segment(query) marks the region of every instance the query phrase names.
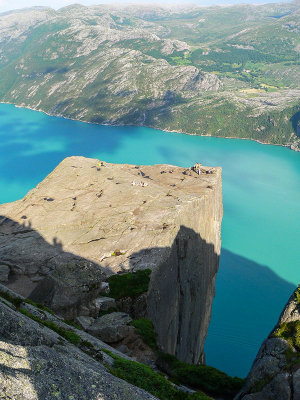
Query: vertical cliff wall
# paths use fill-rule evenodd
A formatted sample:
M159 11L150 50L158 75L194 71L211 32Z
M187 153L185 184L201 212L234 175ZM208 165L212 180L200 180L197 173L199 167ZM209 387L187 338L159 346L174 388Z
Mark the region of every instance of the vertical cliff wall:
M209 195L199 199L193 199L188 205L185 210L180 212L176 219L180 228L165 260L154 269L148 296L148 313L155 326L158 337L158 341L163 351L175 355L182 361L193 363L204 363L204 345L210 320L212 303L215 293L215 280L219 265L220 243L220 233L222 213L221 180L219 176L216 186Z

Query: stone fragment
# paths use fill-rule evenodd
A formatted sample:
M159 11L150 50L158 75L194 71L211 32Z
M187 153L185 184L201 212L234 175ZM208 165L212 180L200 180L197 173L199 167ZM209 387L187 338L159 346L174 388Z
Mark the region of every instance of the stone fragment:
M110 290L109 287L109 283L107 282L102 282L100 288L101 293L105 293L108 294Z

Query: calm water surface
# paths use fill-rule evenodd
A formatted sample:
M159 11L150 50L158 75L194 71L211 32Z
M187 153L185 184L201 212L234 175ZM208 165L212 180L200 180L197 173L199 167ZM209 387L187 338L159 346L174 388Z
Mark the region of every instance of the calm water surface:
M252 141L200 137L169 133L141 127L107 127L88 124L45 115L31 110L16 108L12 105L0 103L0 203L20 199L67 156L76 155L99 158L108 162L146 164L167 163L187 167L198 161L209 166L221 166L223 170L224 217L222 227L222 251L220 267L216 285L216 296L213 307L213 315L206 343L207 364L217 367L232 375L245 376L262 341L273 327L283 306L300 278L299 258L300 176L300 154L282 147L261 145Z

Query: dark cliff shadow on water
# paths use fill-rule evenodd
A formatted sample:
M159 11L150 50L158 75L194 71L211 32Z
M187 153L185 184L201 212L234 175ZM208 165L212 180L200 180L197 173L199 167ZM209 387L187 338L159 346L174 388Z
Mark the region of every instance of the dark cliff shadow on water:
M184 348L190 361L196 361L192 358L193 346L203 346L210 317L210 308L214 295L214 284L217 271L219 257L214 251L214 246L207 243L193 230L181 225L171 246L146 248L130 255L129 264L132 271L151 267L152 271L147 303L149 315L157 320L153 322L160 330L159 334L169 336L169 340L165 340L165 349L175 352L178 357L184 358ZM54 237L49 244L38 231L34 229L28 217L24 215L24 223L19 223L4 216L0 216L0 263L9 267L10 271L6 285L12 289L34 300L49 306L55 304L55 295L60 296L61 301L68 301L68 296L74 296L74 280L77 276L67 265L78 262L81 270L91 269L99 281L103 280L103 271L110 276L112 271L86 258L64 251L64 244ZM25 340L23 344L28 368L12 369L0 363L0 370L12 377L20 374L30 379L38 400L52 399L46 394L54 380L59 391L59 372L51 375L52 359L49 360L49 369L39 371L44 374L45 385L41 385L40 379L31 371L35 370L40 349L44 358L48 350L43 353L39 346ZM11 339L7 332L2 332L0 327L0 335L6 344L13 343L18 346L18 337L15 333ZM104 400L112 398L100 390L94 396L80 397L84 400L96 400L101 395ZM85 283L95 290L94 298L100 295L100 288L88 277ZM30 277L42 278L45 274L45 278L29 287ZM61 280L51 278L59 271ZM195 357L199 359L203 356L199 350ZM64 288L56 291L55 284ZM120 272L126 272L122 267L120 262ZM8 351L0 347L0 353ZM63 286L67 282L71 288ZM189 343L189 335L192 339ZM210 269L205 267L211 265Z
M205 346L205 350L208 364L212 364L222 370L226 370L229 374L244 377L248 373L261 344L276 324L284 306L295 289L295 285L282 279L268 267L257 263L251 260L233 253L223 248L221 254L219 271L216 282L216 295L213 305L212 317Z

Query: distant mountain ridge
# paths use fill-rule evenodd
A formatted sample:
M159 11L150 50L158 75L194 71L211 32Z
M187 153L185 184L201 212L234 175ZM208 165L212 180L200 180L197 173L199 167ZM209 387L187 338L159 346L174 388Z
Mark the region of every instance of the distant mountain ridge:
M172 131L213 136L249 138L266 143L286 145L296 150L300 147L299 129L300 111L300 1L275 4L199 7L119 6L106 5L85 7L78 4L62 8L56 11L50 8L37 7L0 14L0 75L5 78L0 81L0 101L41 110L51 114L94 123L124 125L142 125Z

